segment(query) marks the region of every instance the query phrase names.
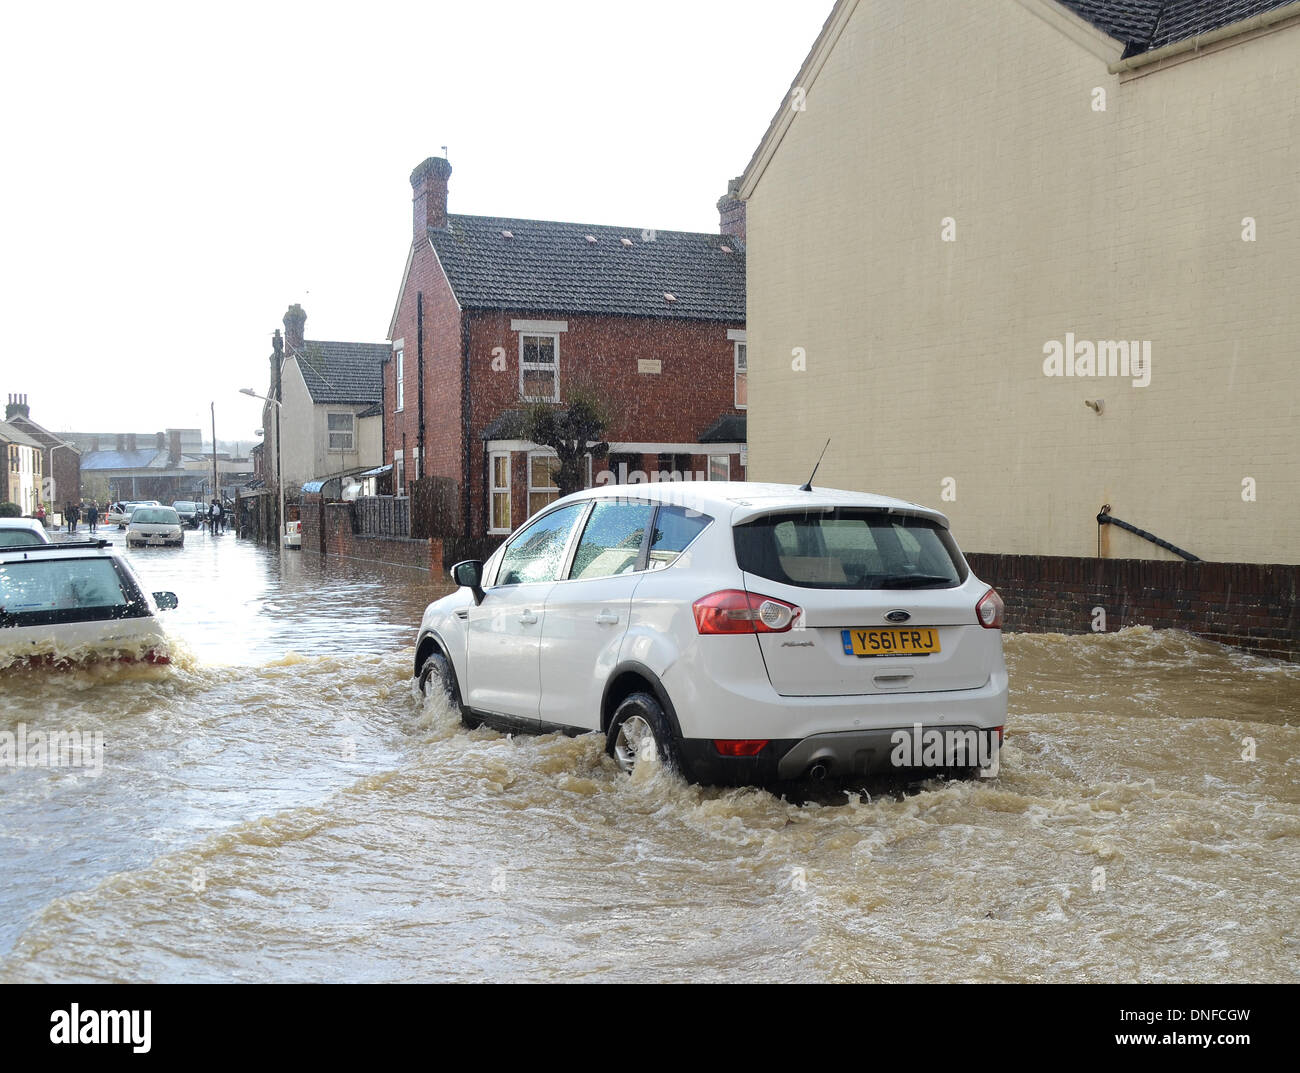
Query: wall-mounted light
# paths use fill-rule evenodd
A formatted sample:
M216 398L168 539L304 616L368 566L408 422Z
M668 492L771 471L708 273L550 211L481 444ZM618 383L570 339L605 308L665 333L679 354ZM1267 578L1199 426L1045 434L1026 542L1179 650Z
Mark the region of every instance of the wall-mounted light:
M1104 412L1104 399L1089 400L1085 399L1084 401L1085 405L1099 415Z

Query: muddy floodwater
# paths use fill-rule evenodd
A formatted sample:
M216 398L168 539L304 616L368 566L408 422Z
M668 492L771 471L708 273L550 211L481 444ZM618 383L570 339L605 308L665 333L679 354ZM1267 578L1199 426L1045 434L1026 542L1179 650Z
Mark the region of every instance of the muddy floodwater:
M1252 657L1177 633L1137 629L1106 636L1008 635L1012 704L998 779L875 789L796 805L763 791L692 788L659 771L621 777L596 736L526 738L462 729L450 710L413 692L410 677L416 624L438 588L412 571L279 555L227 536L189 535L186 549L127 552L151 589L176 591L181 607L166 619L178 652L173 667L0 673L0 730L103 732L102 770L0 766L0 981L417 980L975 980L1300 981L1300 667Z

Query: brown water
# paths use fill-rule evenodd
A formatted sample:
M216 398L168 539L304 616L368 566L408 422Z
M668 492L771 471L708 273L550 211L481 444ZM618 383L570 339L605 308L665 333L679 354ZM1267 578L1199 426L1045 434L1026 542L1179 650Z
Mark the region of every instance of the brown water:
M814 979L819 980L1300 980L1300 667L1257 659L1176 633L1140 629L1103 637L1008 636L1013 705L1001 777L795 805L761 791L692 788L662 773L620 777L595 736L518 738L461 729L451 712L414 694L409 680L415 625L436 588L409 571L284 558L227 537L191 536L186 550L130 553L152 588L176 590L182 605L168 620L180 653L173 668L0 674L0 729L103 731L104 771L0 767L0 980Z

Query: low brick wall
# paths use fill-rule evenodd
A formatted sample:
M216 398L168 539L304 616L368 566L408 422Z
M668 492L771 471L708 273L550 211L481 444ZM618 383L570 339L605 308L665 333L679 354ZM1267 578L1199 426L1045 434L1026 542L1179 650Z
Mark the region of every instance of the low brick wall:
M409 567L423 571L436 580L444 579L449 566L464 559L485 558L500 545L501 537L460 537L417 539L394 536L377 536L360 533L356 510L352 503L324 503L317 497L307 496L302 505L302 551L328 557Z
M1107 559L976 553L966 555L974 572L997 589L1007 606L1004 628L1009 631L1080 633L1092 632L1096 607L1105 611L1105 633L1136 625L1185 630L1211 640L1271 657L1300 661L1300 615L1297 611L1300 566L1287 565Z

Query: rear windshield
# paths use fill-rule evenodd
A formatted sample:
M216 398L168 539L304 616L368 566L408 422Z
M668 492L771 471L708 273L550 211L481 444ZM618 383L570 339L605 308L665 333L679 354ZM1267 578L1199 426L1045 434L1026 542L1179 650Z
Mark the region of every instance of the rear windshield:
M41 622L62 622L124 617L145 612L140 595L124 582L110 558L54 559L33 559L0 565L0 625L26 625Z
M173 508L178 511L190 512L195 510L197 506L195 502L180 501L173 504Z
M963 583L967 575L965 564L948 531L929 519L891 514L880 510L838 509L832 511L768 515L734 527L737 561L743 571L784 584L813 589L910 589L954 587Z
M149 524L177 524L179 520L177 513L172 508L152 508L142 507L135 510L132 516L132 522L136 524L142 523Z
M0 527L0 547L8 547L25 546L48 543L47 539L41 534L28 528L10 527Z

